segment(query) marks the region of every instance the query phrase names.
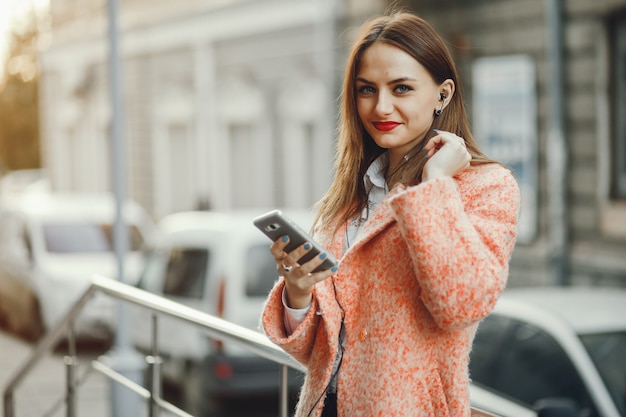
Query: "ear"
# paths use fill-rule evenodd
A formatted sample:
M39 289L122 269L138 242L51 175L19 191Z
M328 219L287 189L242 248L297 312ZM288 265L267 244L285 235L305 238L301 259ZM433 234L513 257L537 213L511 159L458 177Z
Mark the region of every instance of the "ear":
M450 102L455 92L455 86L454 81L450 79L446 79L445 81L440 84L439 89L440 94L442 94L446 97L439 96L443 98L440 104L442 109L445 109Z

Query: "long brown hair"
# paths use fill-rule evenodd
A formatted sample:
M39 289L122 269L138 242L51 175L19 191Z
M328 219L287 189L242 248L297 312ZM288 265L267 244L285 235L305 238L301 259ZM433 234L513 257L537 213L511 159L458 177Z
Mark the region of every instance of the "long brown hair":
M390 15L382 16L369 21L364 24L352 47L345 72L341 97L341 105L338 128L338 139L335 163L336 172L333 182L325 195L320 201L315 225L322 224L333 227L335 231L345 222L350 220L366 206L368 197L363 182L363 177L370 163L386 150L378 146L366 131L358 115L356 103L355 80L364 51L376 42L383 42L399 48L413 57L428 71L436 83L440 84L449 79L454 82L456 89L443 113L436 118L433 112L433 122L431 128L452 132L465 140L467 149L472 156L472 165L494 162L485 156L476 143L470 130L456 68L444 41L434 28L423 19L409 12L397 12ZM407 155L411 158L399 167L387 181L391 184L415 185L421 181L422 170L426 162L422 148L429 136L427 136Z

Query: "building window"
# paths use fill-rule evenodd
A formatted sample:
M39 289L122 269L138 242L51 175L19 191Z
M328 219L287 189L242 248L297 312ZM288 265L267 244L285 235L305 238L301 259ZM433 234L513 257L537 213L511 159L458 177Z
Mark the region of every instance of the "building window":
M316 127L314 123L309 122L304 124L304 156L303 161L305 165L302 167L304 173L314 173L316 169L314 162L316 131ZM315 179L314 175L309 175L305 174L304 177L305 182L304 186L306 191L305 200L301 202L304 207L309 207L315 204L319 197L314 194L315 186Z
M621 199L626 198L626 16L623 15L619 18L614 20L612 34L615 51L611 55L614 60L612 64L613 68L613 82L611 83L614 87L613 108L613 120L612 151L613 158L612 163L612 193L614 198Z
M252 125L245 123L234 123L229 126L231 161L229 178L232 196L231 204L232 208L253 207L257 204L255 192L252 190L259 184L255 184L256 180L260 174L260 170L257 157L255 153L253 131Z

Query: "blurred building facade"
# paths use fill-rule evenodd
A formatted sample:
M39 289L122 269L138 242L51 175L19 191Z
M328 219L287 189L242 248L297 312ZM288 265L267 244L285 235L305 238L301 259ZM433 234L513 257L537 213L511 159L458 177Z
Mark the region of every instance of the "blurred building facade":
M442 1L410 0L403 3L430 21L449 41L463 77L465 94L471 113L472 127L477 139L493 157L510 162L519 177L524 199L522 210L526 216L511 265L511 284L559 284L626 285L626 179L625 80L626 0L446 0ZM509 125L517 126L518 135L530 126L535 133L510 138L527 142L529 146L519 149L506 142ZM529 99L535 103L531 118L527 118L518 102ZM518 101L513 117L503 94L509 94ZM520 85L530 83L532 88L524 94ZM507 156L507 149L515 154ZM523 156L530 150L530 158Z
M156 218L177 211L201 208L226 209L244 207L310 207L328 187L332 172L335 105L335 43L334 17L340 5L335 0L178 0L121 0L119 4L119 36L124 107L122 111L129 194L145 206ZM109 99L107 13L107 0L51 0L51 43L41 54L42 75L43 159L55 190L111 191L111 157L109 146L112 113Z
M171 212L205 206L219 208L284 206L307 207L320 197L331 180L337 88L342 78L346 47L355 27L368 17L383 12L390 2L385 0L121 0L120 6L124 83L124 120L130 194L158 217ZM447 40L460 68L463 88L476 138L490 155L509 164L518 176L524 197L519 240L511 265L511 285L560 284L626 285L626 68L626 0L404 0L396 3L423 15ZM106 14L106 0L52 0L52 42L42 53L42 119L43 159L55 189L101 191L110 189L110 153L107 147L111 118L108 100Z

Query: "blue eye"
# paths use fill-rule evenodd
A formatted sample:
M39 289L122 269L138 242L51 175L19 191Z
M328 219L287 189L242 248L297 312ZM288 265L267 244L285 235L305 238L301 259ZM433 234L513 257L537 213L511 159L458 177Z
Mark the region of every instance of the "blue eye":
M398 85L393 89L399 93L406 93L412 90L412 88L406 85Z
M373 87L369 86L360 86L362 87L358 87L357 90L359 94L370 94L375 92L375 90Z

